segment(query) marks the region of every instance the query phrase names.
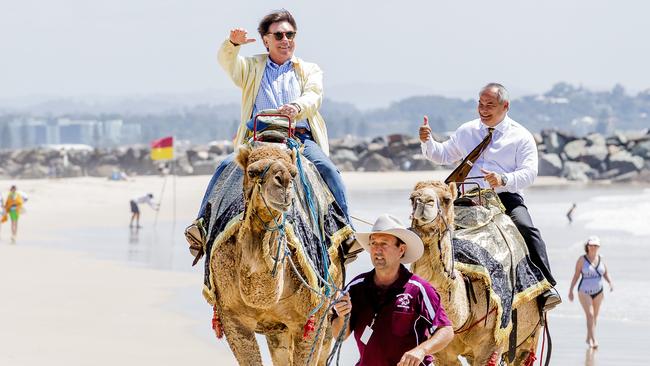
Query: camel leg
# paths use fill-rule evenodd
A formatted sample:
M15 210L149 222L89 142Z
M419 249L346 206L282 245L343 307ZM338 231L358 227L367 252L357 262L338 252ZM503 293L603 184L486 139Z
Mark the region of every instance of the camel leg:
M318 333L318 339L316 339L317 334L315 330L307 339L303 339L303 329L300 329L293 334L294 347L293 354L294 365L306 365L313 345L314 350L308 365L316 364L320 356L323 339L325 335L325 328L324 326L319 335ZM314 345L314 341L318 342Z
M537 347L539 339L541 327L539 327L534 331L536 332L527 339L517 348L515 360L512 364L509 363L508 365L520 365L525 366L532 365L532 363L539 355L535 354ZM535 359L531 359L530 357L536 357Z
M503 352L503 348L497 348L495 343L493 341L489 341L490 344L483 348L484 352L475 355L472 365L481 366L495 366L499 364L501 360L501 356Z
M326 328L322 334L323 341L322 342L320 353L317 365L320 366L325 366L327 359L329 355L332 350L332 345L334 340L332 335L330 322L327 320L323 327Z
M292 365L292 351L293 344L291 334L288 330L281 332L276 332L271 334L267 334L266 337L273 364L277 366L284 365Z
M234 313L228 312L229 314L222 312L220 316L226 338L231 349L236 358L239 365L252 366L262 365L262 361L259 347L256 341L254 330L255 326L254 321L244 321L233 316Z
M434 364L441 366L461 366L462 364L458 357L455 353L451 352L446 352L442 351L434 355Z

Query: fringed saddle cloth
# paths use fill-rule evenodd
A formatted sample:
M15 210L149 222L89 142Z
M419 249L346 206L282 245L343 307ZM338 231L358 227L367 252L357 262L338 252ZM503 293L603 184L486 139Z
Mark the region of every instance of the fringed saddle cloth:
M551 286L542 273L531 261L525 241L503 207L494 190L475 190L463 196L473 201L475 205L454 206L456 227L453 241L455 264L463 273L471 278L483 280L490 288L490 302L497 305L497 326L495 330L495 338L499 344L506 339L511 327L511 311L522 303L532 300Z

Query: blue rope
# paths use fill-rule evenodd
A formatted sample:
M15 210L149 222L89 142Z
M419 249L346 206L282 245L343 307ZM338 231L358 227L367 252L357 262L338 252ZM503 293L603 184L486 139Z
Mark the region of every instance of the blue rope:
M321 252L321 258L324 268L325 277L327 281L324 283L325 287L325 296L329 298L330 292L331 278L329 274L329 266L327 254L327 250L325 247L325 242L323 230L320 220L320 216L317 214L313 197L311 185L306 178L302 164L299 149L300 146L297 141L288 138L287 143L289 148L295 150L297 159L297 166L302 186L305 193L305 198L307 202L312 220L317 225L319 237L319 241Z

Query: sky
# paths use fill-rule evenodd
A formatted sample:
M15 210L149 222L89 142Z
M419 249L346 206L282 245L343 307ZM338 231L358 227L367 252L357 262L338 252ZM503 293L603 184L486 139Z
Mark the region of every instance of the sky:
M271 10L283 7L293 12L298 24L296 56L319 64L325 73L325 90L354 100L356 93L433 93L450 96L474 97L478 89L487 82L498 81L508 86L513 96L547 91L555 82L564 81L595 89L608 89L620 82L630 94L650 88L648 32L647 17L650 12L650 1L561 0L453 1L370 1L366 0L288 1L248 0L244 1L174 0L0 0L0 98L43 96L64 97L145 95L159 93L192 93L219 89L236 95L236 89L216 62L216 51L232 27L245 27L258 41L242 48L242 55L261 53L264 49L255 30L260 19Z

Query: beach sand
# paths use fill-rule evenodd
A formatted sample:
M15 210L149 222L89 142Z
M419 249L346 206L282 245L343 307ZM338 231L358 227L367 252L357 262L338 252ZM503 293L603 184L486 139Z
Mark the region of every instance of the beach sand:
M235 365L234 359L224 340L217 341L210 328L211 309L201 296L202 266L190 267L191 258L183 242L182 230L194 217L209 176L176 177L175 178L139 177L127 182L116 182L98 178L82 178L51 180L0 181L3 193L12 182L29 195L25 214L21 216L17 245L8 244L9 225L2 225L0 235L0 365L177 365L197 362L220 365ZM432 172L344 173L344 178L358 215L369 221L381 211L397 210L403 217L408 209L406 192L418 181L428 179L445 179L447 171ZM616 320L616 313L600 322L601 346L596 365L642 365L644 326L634 319ZM586 365L590 356L583 345L584 321L576 304L566 304L565 309L551 315L556 365ZM152 191L157 202L165 184L160 214L145 206L141 207L143 228L134 240L128 229L130 199ZM571 266L580 250L578 244L567 253L563 243L552 243L549 252L553 263L561 263L561 292L564 297ZM537 179L536 185L541 191L564 192L570 202L583 188L556 178ZM350 274L369 269L369 260L362 258L353 264ZM540 227L556 227L545 221L546 211L533 213ZM619 282L618 291L633 291L636 282ZM628 269L623 262L612 263L618 274ZM350 350L342 363L351 365L356 359ZM536 206L544 208L544 194L538 194ZM606 306L615 301L622 305L629 296L606 301ZM561 217L566 208L562 207L548 208ZM347 341L344 350L354 349L354 342ZM639 246L637 258L648 257ZM377 200L376 194L383 195L385 199ZM366 229L361 223L356 228Z

